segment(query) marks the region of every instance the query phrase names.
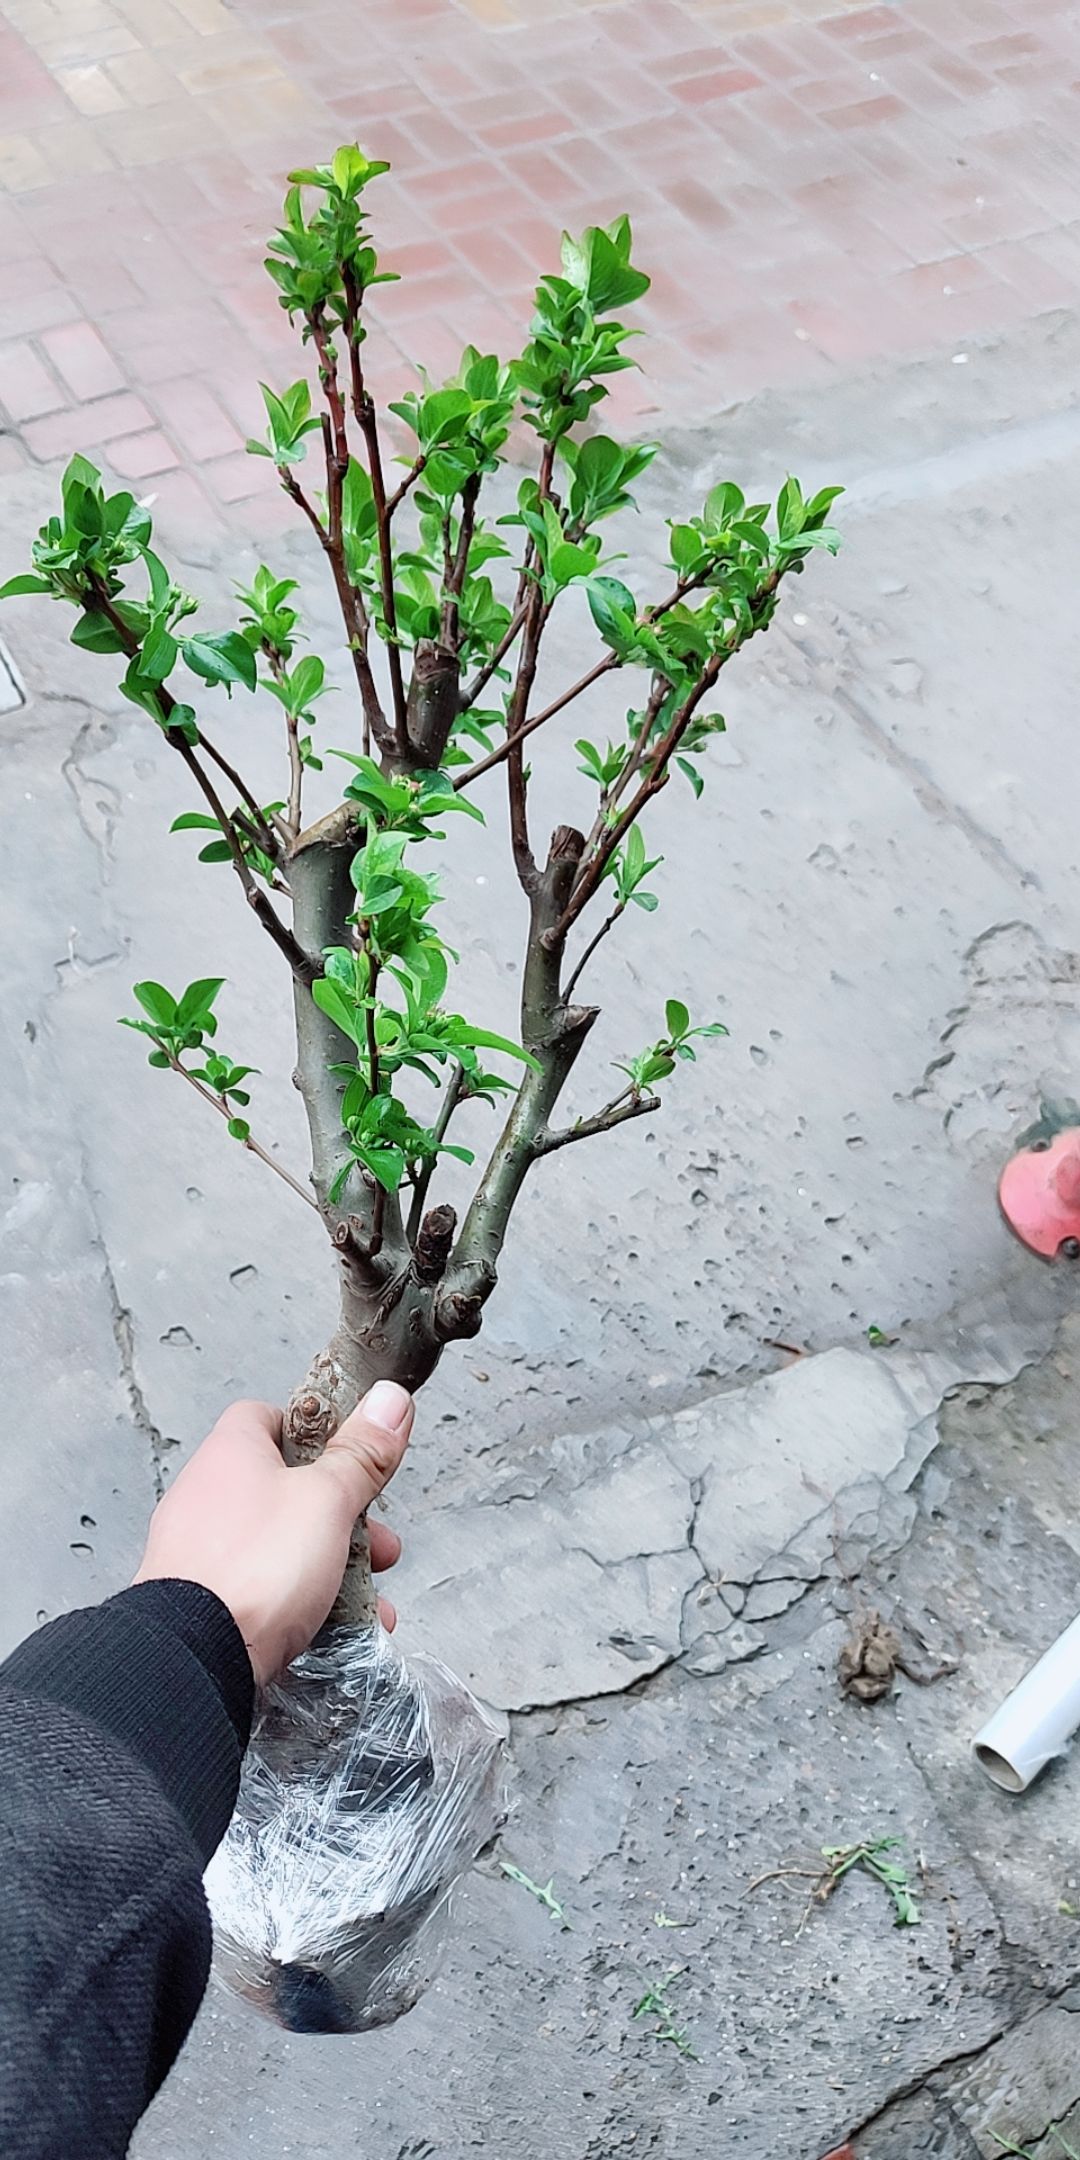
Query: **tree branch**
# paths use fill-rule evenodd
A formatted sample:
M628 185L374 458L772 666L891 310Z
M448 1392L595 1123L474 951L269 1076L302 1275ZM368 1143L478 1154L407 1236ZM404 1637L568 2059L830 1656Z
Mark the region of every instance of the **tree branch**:
M169 724L171 714L176 711L177 701L164 683L157 685L157 699L166 723L164 731L167 742L183 759L221 829L249 905L261 923L288 960L297 981L308 984L319 972L292 931L281 922L267 893L258 884L245 857L233 818L227 812L182 728ZM120 638L129 657L136 657L141 649L139 640L127 625L102 584L94 580L95 598ZM256 806L260 826L265 830L265 821ZM207 747L200 732L199 747ZM245 790L245 799L252 799Z
M301 806L303 767L299 746L298 718L284 706L290 774L289 796L286 811L286 822L290 840L295 838L302 827ZM281 654L264 640L262 649L278 689L283 689L287 672Z
M568 907L557 925L546 934L552 946L562 940L596 888L613 853L646 804L668 781L670 762L700 702L713 687L722 668L770 616L774 595L785 570L781 564L767 573L750 602L750 625L736 624L720 648L709 657L696 684L676 710L663 736L650 754L646 743L642 750L642 763L649 758L641 783L625 811L611 824L605 817L602 830L585 851Z
M397 633L390 521L382 464L377 417L373 400L365 385L360 354L359 325L359 296L351 267L342 266L353 412L365 438L376 518L384 614L388 633L386 643L394 710L394 729L399 755L408 755L408 740L405 692Z
M620 900L586 947L567 981L563 995L569 1001L580 977L596 949L625 911L626 901Z
M198 745L236 789L251 815L262 844L268 853L276 859L280 859L280 836L275 831L262 808L239 773L199 729Z
M342 544L334 545L325 526L288 467L281 465L278 469L284 490L308 518L330 563L361 698L365 724L365 749L369 749L371 737L384 754L395 749L395 738L386 721L368 657L369 626L362 595L349 579Z
M318 1211L313 1197L292 1174L276 1161L270 1153L249 1134L241 1144L260 1159L296 1193L306 1205ZM234 1115L225 1102L193 1074L184 1067L177 1058L169 1055L169 1066L189 1083L200 1096L219 1112L228 1122Z
M606 674L626 664L615 652L609 652L601 661L519 730L522 739L549 720ZM461 710L467 709L495 669L527 617L526 607L517 611L501 644L462 702ZM492 752L461 773L453 783L456 790L464 789L484 773L505 760L509 753L510 743L508 738ZM705 573L697 577L682 582L662 601L646 611L641 621L649 627L689 592L705 582Z
M607 826L588 860L583 865L564 914L549 936L552 942L563 939L595 890L613 853L650 798L667 784L669 763L698 705L714 684L728 654L722 653L711 656L698 682L679 708L656 748L640 785L626 809L613 825Z
M572 828L560 826L553 835L547 859L530 896L530 925L522 987L521 1039L536 1061L523 1077L462 1226L436 1307L435 1324L445 1338L477 1331L481 1307L495 1283L497 1264L512 1209L535 1156L535 1135L544 1128L596 1016L595 1009L568 1006L558 990L562 950L549 947L545 933L555 926L568 900L584 837Z
M587 1138L612 1130L623 1122L656 1111L660 1106L660 1097L650 1096L634 1096L629 1102L619 1098L591 1117L579 1119L571 1126L554 1132L546 1128L537 1135L534 1141L534 1155L539 1158L578 1140Z
M481 485L481 476L479 472L470 474L463 487L457 547L445 579L439 638L444 645L457 650L459 638L459 603L467 570L469 552L474 532L476 507Z
M527 606L523 603L516 606L508 626L490 658L481 668L461 698L460 711L467 711L474 704L512 646L525 623L527 615Z
M438 1152L460 1098L465 1074L461 1065L456 1060L445 1088L438 1117L433 1132L435 1147L432 1156L424 1166L416 1183L406 1227L406 1234L409 1244L414 1247L423 1216L428 1189L437 1164Z
M616 655L612 655L598 663L582 678L541 712L525 722L517 731L517 738L522 741L548 721L598 679L613 668L622 664ZM511 739L509 734L503 743L456 778L453 783L455 790L462 790L487 771L505 760L511 752Z
M425 468L427 462L426 455L422 453L417 458L394 493L386 499L386 513L388 522L392 519L395 512Z

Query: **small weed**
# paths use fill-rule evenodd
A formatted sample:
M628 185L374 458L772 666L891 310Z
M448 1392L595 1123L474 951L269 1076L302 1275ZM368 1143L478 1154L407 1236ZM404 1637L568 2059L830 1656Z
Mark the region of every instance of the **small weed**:
M748 1885L746 1895L772 1880L805 1880L811 1883L806 1908L796 1934L802 1933L816 1904L826 1903L847 1874L857 1867L869 1874L887 1890L894 1906L894 1924L899 1927L920 1925L920 1908L911 1890L904 1861L885 1857L900 1846L901 1840L893 1835L847 1846L822 1848L822 1857L826 1863L825 1869L782 1867L767 1871Z
M1017 2156L1017 2160L1036 2160L1036 2156L1030 2147L1021 2146L992 2132L995 2144L1006 2154ZM1075 2147L1066 2141L1057 2125L1051 2122L1043 2136L1055 2138L1064 2160L1080 2160Z
M686 1969L674 1966L663 1977L651 1984L632 2010L632 2018L650 2016L658 2021L647 2037L674 2046L680 2055L695 2062L701 2060L693 2049L688 2032L677 2024L677 2014L668 1994L670 1983Z
M559 1924L563 1931L571 1931L571 1924L566 1918L563 1906L555 1895L553 1877L544 1885L537 1884L522 1870L510 1862L500 1859L498 1864L502 1872L511 1880L517 1883L539 1902Z
M899 1338L895 1336L886 1334L879 1326L872 1324L867 1327L866 1334L869 1346L873 1348L881 1348L893 1346Z
M695 1923L691 1921L681 1921L671 1917L662 1908L653 1913L653 1923L657 1928L672 1929L680 1929L692 1927Z
M879 1881L889 1894L894 1906L896 1926L914 1926L920 1924L920 1909L910 1887L903 1860L889 1860L884 1855L900 1847L901 1840L891 1836L853 1846L822 1849L822 1855L828 1864L832 1889L852 1868L859 1867Z

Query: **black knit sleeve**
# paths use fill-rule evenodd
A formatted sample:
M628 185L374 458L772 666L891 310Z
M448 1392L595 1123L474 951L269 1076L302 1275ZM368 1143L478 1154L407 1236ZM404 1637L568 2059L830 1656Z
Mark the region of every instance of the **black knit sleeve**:
M232 1813L251 1712L254 1682L242 1637L222 1603L199 1585L169 1582L138 1585L99 1607L61 1617L22 1644L0 1669L0 2146L6 2160L110 2160L125 2153L135 2123L174 2061L201 2002L209 1970L210 1924L200 1877Z

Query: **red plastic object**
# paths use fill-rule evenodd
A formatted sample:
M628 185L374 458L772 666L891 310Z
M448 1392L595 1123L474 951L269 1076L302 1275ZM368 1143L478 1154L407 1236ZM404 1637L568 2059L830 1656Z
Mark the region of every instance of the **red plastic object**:
M1067 1126L1051 1138L1039 1138L1012 1157L1001 1174L998 1190L1000 1207L1012 1231L1027 1248L1050 1260L1063 1252L1068 1257L1080 1257L1080 1127Z
M858 2160L853 2147L849 2142L823 2156L823 2160Z

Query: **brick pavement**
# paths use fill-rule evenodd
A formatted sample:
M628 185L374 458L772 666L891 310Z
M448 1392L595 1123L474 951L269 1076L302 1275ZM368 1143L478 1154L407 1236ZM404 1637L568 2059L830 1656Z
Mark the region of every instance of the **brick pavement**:
M872 359L954 343L1080 299L1080 15L1061 0L906 0L840 7L835 0L389 0L5 0L0 3L0 467L89 448L193 524L273 518L266 465L243 455L243 435L262 420L256 379L288 368L295 346L260 264L285 168L355 136L394 167L376 195L378 237L405 282L377 296L385 337L368 348L376 380L400 385L404 357L447 372L466 337L507 354L519 340L537 270L553 264L557 229L630 210L654 289L642 312L644 373L617 379L613 409L625 425L702 417L762 386L814 380Z

